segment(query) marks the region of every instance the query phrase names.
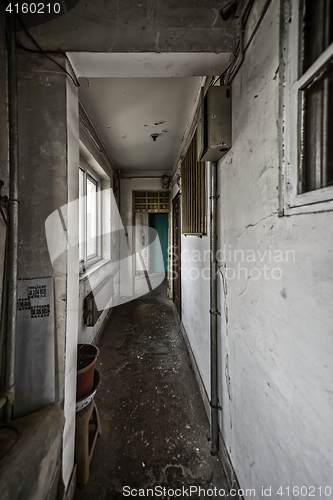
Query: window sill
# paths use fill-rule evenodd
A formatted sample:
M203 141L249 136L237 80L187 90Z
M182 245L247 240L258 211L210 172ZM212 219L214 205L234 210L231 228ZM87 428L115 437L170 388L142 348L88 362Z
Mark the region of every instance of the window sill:
M286 207L286 211L285 215L289 215L307 213L312 213L328 211L333 211L333 185L325 188L308 192L296 196L292 202Z
M110 260L104 259L99 259L97 262L95 261L88 265L84 270L80 271L79 278L79 282L81 283L88 279L94 273L101 268L109 264L110 264Z

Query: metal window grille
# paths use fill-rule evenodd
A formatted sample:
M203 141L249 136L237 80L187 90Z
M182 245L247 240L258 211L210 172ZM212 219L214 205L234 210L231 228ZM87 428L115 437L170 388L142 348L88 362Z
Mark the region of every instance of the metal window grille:
M181 166L181 180L182 202L182 234L202 236L206 233L206 193L205 170L205 162L197 162L197 138L195 133Z
M158 213L168 213L170 210L170 195L169 191L133 191L133 209L135 213L141 212Z

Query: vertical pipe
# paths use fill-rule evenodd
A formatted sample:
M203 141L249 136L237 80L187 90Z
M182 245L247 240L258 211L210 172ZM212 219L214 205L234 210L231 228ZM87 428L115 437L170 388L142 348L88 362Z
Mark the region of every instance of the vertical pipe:
M9 168L10 172L9 181L9 208L8 259L7 264L8 268L7 281L8 298L7 317L6 362L5 373L5 392L11 394L10 400L6 407L5 416L7 421L12 419L12 414L15 390L15 352L16 330L17 288L17 264L18 242L18 100L17 83L16 60L16 44L15 21L14 16L8 13L7 18L8 73L8 102L9 124Z
M217 264L216 260L217 244L217 162L209 162L210 174L210 359L211 381L211 399L210 403L211 409L211 454L215 456L218 452L219 446L218 409L218 386L217 382L218 372L217 345L217 317L218 313L217 306L217 278L216 274Z

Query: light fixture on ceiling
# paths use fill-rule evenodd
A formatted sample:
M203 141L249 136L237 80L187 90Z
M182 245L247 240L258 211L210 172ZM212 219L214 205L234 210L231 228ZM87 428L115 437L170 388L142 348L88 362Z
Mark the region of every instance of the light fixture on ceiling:
M155 133L153 134L151 134L151 136L153 140L153 141L157 141L156 140L159 135L160 134Z

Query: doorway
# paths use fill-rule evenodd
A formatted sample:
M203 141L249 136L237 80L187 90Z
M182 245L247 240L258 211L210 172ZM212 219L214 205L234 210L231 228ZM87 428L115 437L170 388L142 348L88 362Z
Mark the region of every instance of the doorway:
M158 249L155 245L152 245L156 234L154 231L149 231L149 241L148 264L149 273L167 273L168 257L168 213L148 213L148 226L156 231L159 238L162 252L159 252Z

